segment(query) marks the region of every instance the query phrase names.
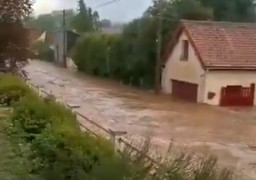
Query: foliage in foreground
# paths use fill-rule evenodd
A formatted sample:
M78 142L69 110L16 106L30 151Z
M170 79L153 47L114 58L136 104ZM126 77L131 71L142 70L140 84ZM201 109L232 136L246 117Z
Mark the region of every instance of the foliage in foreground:
M21 21L32 12L33 1L29 0L11 0L7 1L3 0L0 0L0 68L3 68L8 71L16 72L19 67L17 64L21 62L25 62L31 54L28 49L29 43L29 33L27 29L23 25ZM10 62L8 69L6 66L6 59Z
M74 180L100 180L104 179L119 180L125 179L136 180L161 180L165 179L172 180L232 180L232 175L228 170L217 167L217 158L209 158L197 157L191 154L177 153L170 151L167 158L162 159L160 164L157 168L155 164L145 158L150 146L148 141L142 144L140 153L137 153L131 148L126 147L120 154L115 154L111 146L106 140L95 138L86 133L81 132L75 118L74 114L61 105L50 100L40 98L19 79L12 76L5 75L0 78L0 89L2 89L2 85L11 87L15 86L17 95L20 92L19 98L13 98L8 93L2 90L0 95L4 94L12 100L13 113L9 121L9 130L10 136L16 145L15 148L22 160L21 165L27 168L28 174L34 174L43 179ZM8 82L12 79L12 83ZM22 91L17 90L22 88Z

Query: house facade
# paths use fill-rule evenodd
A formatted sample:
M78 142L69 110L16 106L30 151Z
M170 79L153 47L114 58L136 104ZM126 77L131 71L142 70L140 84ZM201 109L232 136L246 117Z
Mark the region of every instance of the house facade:
M69 53L75 44L77 39L80 36L76 33L71 31L57 31L53 32L53 41L52 45L54 50L54 60L56 64L60 66L65 67L70 66L68 65L73 64Z
M164 93L171 94L190 101L214 105L229 106L252 106L256 104L255 84L256 82L256 25L247 23L234 23L222 22L200 21L192 21L182 20L173 37L168 45L165 52L162 74L162 90Z

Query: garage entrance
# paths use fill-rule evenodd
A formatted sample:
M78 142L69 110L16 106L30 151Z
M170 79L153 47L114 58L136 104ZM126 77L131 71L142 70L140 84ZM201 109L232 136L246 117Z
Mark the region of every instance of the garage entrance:
M172 80L172 94L177 97L194 102L197 102L197 99L198 85L196 84L185 82L184 81Z
M235 86L230 86L222 87L221 90L220 105L223 106L253 106L254 102L253 103L254 99L255 84L251 84L251 86L249 87L245 87L237 85Z

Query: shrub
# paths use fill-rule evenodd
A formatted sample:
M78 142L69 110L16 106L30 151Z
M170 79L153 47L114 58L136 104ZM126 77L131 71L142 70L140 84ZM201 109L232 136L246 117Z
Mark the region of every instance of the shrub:
M117 73L121 71L120 67L122 60L122 47L119 35L94 34L87 34L79 39L74 49L73 58L79 70L91 74L101 76L119 77Z
M34 52L36 52L37 55L39 59L48 61L53 62L54 60L54 50L51 49L47 43L39 41L32 43L32 48Z
M97 140L91 137L87 134L79 133L79 129L74 131L74 129L64 125L57 128L49 129L39 136L33 143L31 149L36 153L34 154L38 159L39 169L41 169L41 175L47 179L75 179L73 180L82 179L86 179L86 178L95 166L99 165L103 159L111 159L113 156L113 152L109 145L106 146L102 144Z
M9 106L14 104L15 102L19 101L20 98L28 94L32 93L32 92L22 81L22 80L17 77L11 75L1 74L0 77L0 104L3 105Z
M139 44L135 46L136 38L128 37L130 32L125 32L121 35L97 34L87 34L83 36L78 40L74 49L73 58L77 66L79 71L85 72L89 74L100 76L113 78L121 81L124 83L142 87L149 88L154 84L155 55L146 50L145 43ZM150 39L150 43L155 43L155 40ZM144 29L140 30L144 32ZM137 50L140 48L142 50Z
M105 159L110 159L114 157L114 152L112 146L107 141L98 139L95 138L86 133L81 132L78 124L77 124L75 115L69 110L60 104L50 100L44 100L31 92L22 97L14 106L13 114L11 118L12 125L11 134L18 139L20 148L25 147L25 153L30 163L31 173L36 173L41 175L45 179L61 179L65 180L74 179L74 180L83 179L88 176L92 169Z
M22 98L14 107L13 115L12 116L12 121L13 125L17 128L14 130L19 130L19 134L21 131L23 135L24 133L28 141L30 141L34 139L36 134L40 134L45 129L47 124L50 123L50 113L47 106L43 101L43 100L38 97L34 95L29 95L27 96Z

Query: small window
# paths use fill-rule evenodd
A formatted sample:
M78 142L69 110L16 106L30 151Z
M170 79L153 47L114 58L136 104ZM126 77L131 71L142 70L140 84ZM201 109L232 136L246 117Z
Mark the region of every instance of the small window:
M188 60L189 50L189 44L188 40L183 40L182 43L182 49L181 56L181 60Z

